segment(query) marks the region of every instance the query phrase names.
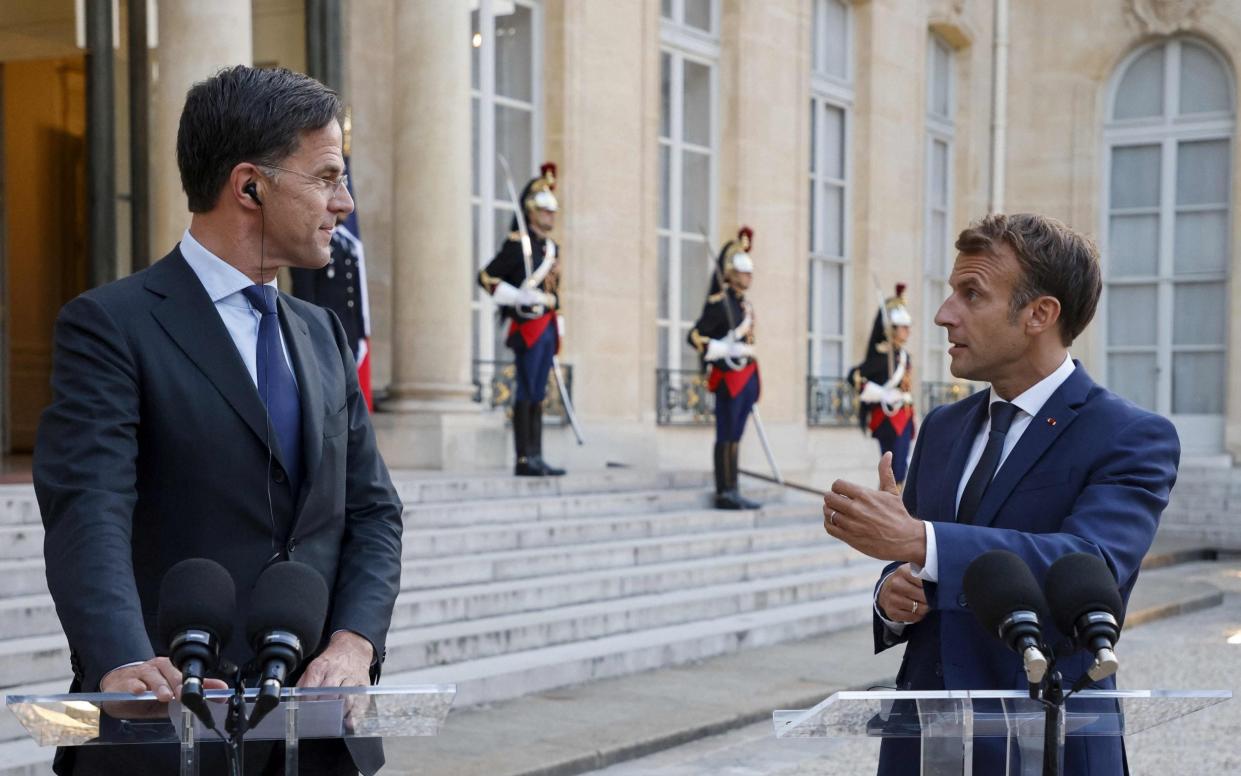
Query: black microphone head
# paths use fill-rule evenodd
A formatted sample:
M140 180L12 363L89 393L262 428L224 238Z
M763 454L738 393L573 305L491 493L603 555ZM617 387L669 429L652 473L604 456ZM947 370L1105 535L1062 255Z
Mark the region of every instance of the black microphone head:
M273 564L261 574L256 582L247 623L247 638L255 648L266 634L274 630L290 632L300 640L303 655L309 655L316 649L321 638L328 607L328 589L323 577L315 568L292 560Z
M1046 595L1057 627L1064 635L1073 636L1078 618L1089 612L1107 612L1114 616L1119 626L1123 624L1124 606L1115 577L1107 563L1097 556L1086 553L1072 553L1059 558L1049 569L1046 580Z
M992 550L982 554L969 564L964 574L963 587L970 608L986 630L994 635L998 635L1000 624L1015 611L1030 611L1038 615L1040 622L1047 622L1047 604L1037 582L1027 564L1016 554L1006 550Z
M232 633L232 624L236 606L235 585L229 572L217 562L203 558L192 558L181 561L168 570L162 580L159 594L158 631L164 644L170 644L177 634L191 629L208 631L214 635L220 644L227 643Z

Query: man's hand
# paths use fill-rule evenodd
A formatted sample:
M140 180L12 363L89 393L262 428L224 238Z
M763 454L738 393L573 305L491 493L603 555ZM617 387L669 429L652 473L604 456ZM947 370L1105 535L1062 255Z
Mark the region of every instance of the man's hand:
M333 635L327 648L309 664L298 683L298 687L366 686L370 684L369 670L373 661L374 651L370 642L358 634L348 631L339 631Z
M842 480L835 481L824 499L824 527L827 533L865 554L881 560L912 562L922 566L925 562L926 548L926 535L923 523L910 515L904 507L892 469L892 453L885 453L879 464L879 490L874 490Z
M148 692L153 692L160 703L167 703L180 696L183 679L182 674L167 657L156 657L139 664L115 669L107 673L100 681L100 692L129 693L139 695ZM228 685L219 679L204 679L203 685L204 689L227 689Z
M879 591L877 601L884 615L890 620L900 623L910 624L919 622L928 614L929 607L924 591L922 579L914 575L909 563L904 563L885 579Z

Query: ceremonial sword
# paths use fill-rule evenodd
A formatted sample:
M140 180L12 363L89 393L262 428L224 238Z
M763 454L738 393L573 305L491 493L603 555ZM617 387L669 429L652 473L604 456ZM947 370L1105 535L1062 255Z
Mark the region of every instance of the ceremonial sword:
M520 237L526 279L523 283L523 287L533 279L532 247L523 207L517 196L508 162L502 154L497 153L497 157L503 168L506 186L514 209ZM576 417L573 405L563 378L558 356L553 353L552 362L552 369L561 401L578 445L584 445L584 439Z
M730 333L735 330L736 325L728 299L727 294L728 286L711 247L709 238L703 229L699 225L699 233L703 239L703 244L706 251L709 264L720 288L724 295L723 304L729 327ZM783 485L784 480L777 464L763 425L756 402L751 408L751 412L759 439L775 480L778 484Z

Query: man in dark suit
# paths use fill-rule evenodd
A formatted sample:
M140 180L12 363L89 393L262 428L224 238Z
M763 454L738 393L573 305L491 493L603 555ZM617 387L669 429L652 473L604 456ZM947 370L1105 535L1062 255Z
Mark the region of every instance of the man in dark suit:
M1175 480L1180 443L1172 423L1099 387L1066 350L1092 318L1102 288L1097 253L1089 241L1053 219L1026 214L989 216L962 232L956 244L959 253L950 279L951 293L934 320L947 329L953 375L991 383L991 388L926 415L902 496L892 475L890 454L881 461L878 491L837 480L824 501L825 531L871 556L890 561L875 590L875 651L904 642L908 647L897 679L898 689L1027 689L1021 660L976 622L962 588L965 567L986 550L1005 549L1020 555L1041 581L1053 561L1073 551L1095 554L1108 563L1127 602ZM1065 774L1119 774L1125 771L1123 747L1118 739L1069 737L1065 754ZM880 774L917 774L920 755L918 739L885 739L880 761ZM975 746L974 773L1002 773L1002 739L980 739ZM1083 675L1091 659L1083 653L1058 662L1067 684ZM1044 622L1044 637L1063 654L1072 650L1065 636ZM1095 687L1114 687L1111 677Z
M48 582L73 654L74 691L145 692L170 700L181 680L156 629L160 581L169 567L188 557L205 557L221 563L236 581L237 603L233 634L222 655L241 665L252 656L244 640L248 601L258 575L270 564L292 559L321 572L332 595L323 640L298 680L301 686L361 685L377 678L401 571L402 507L377 448L345 331L332 313L275 291L275 271L281 267L317 268L326 263L335 219L354 207L345 185L337 95L305 75L237 66L195 85L187 95L177 138L177 159L192 218L180 244L151 268L84 294L63 307L55 328L53 402L41 418L34 464L35 483L46 530L45 553ZM175 773L175 746L64 749L56 764L59 773ZM383 763L382 749L374 742L322 743L302 756L303 773L371 773ZM282 772L279 747L247 746L248 772Z

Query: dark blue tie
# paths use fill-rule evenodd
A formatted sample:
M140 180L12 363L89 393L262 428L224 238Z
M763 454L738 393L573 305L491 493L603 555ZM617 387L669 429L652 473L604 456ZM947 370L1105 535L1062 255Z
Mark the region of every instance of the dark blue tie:
M254 285L243 289L243 293L255 310L261 313L257 342L256 362L258 391L267 409L271 426L284 462L292 490L296 494L300 481L302 465L301 454L301 408L297 387L283 351L277 309L277 290L267 285Z
M975 515L987 488L999 467L1006 435L1019 408L1015 405L1008 402L999 401L990 404L990 428L984 450L965 487L957 511L957 523L973 523Z

